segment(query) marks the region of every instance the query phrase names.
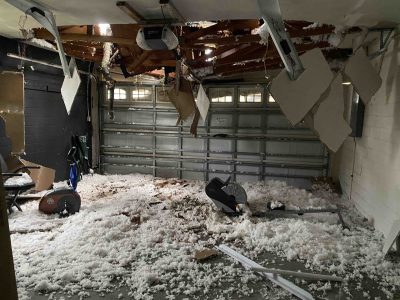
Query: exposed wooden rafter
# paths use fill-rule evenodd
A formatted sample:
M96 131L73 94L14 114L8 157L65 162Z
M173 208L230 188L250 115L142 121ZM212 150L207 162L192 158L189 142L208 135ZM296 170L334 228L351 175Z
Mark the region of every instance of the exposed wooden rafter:
M59 28L66 54L87 60L99 62L103 56L103 42L111 42L118 51L117 63L131 75L139 74L164 67L175 67L177 56L192 70L204 68L212 68L213 74L223 76L243 72L248 72L281 67L281 60L272 40L261 42L261 37L257 34L252 34L253 30L261 25L259 20L235 20L231 21L220 21L206 28L190 26L175 26L175 31L180 41L178 51L144 51L136 43L136 35L142 24L111 24L112 36L101 36L98 26L64 26ZM347 55L346 49L333 48L328 42L328 36L334 33L335 27L330 25L308 26L313 23L302 21L285 21L286 28L292 38L296 39L294 43L299 55L313 48L330 49L325 52L325 57ZM137 19L139 23L143 23L142 16L126 2L121 1L116 4L131 14L133 19ZM53 37L45 28L34 29L34 37L53 41ZM171 9L168 15L178 17L177 13ZM172 3L165 2L163 8Z

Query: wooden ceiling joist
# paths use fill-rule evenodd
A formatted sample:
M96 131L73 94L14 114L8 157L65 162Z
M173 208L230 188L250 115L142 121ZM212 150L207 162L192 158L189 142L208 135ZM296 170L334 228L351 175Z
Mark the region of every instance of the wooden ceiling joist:
M257 34L250 34L261 25L259 20L244 20L218 21L213 25L204 28L185 25L175 27L174 31L179 38L179 46L177 50L144 51L136 43L136 36L138 31L147 21L126 2L120 0L117 4L120 8L134 13L140 24L111 24L112 36L102 36L97 25L89 25L63 26L59 28L65 51L69 55L92 61L101 61L103 53L103 44L110 41L119 52L117 61L126 70L128 75L135 75L144 73L167 66L172 67L176 66L176 61L178 57L192 70L211 67L214 71L213 75L223 76L233 74L282 67L282 62L273 42L269 37L267 44L261 44L261 37ZM330 25L314 25L313 23L302 21L285 21L285 27L292 38L297 38L293 41L299 54L314 48L328 49L331 51L324 51L326 57L346 57L345 50L332 47L327 41L329 35L334 33L335 27ZM54 38L45 28L34 29L35 38L44 39L54 42ZM165 10L168 16L175 17L174 12ZM170 1L164 0L162 5L167 6ZM156 20L151 20L146 25L153 24ZM312 36L322 36L316 39Z

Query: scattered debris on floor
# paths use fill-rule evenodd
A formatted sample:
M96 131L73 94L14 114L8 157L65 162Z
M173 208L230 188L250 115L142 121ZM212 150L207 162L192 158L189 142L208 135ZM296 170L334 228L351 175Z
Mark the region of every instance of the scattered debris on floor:
M394 258L386 259L383 251L383 236L374 230L370 224L360 217L351 205L325 188L319 189L315 186L312 193L289 186L282 182L274 181L263 183L245 183L242 188L246 189L250 208L256 211L267 209L267 202L281 201L289 209L315 209L338 206L351 230L345 229L338 225L336 214L306 214L300 217L296 215L285 218L255 218L247 214L232 218L218 211L204 192L204 183L195 181L171 179L167 180L156 179L147 175L94 175L84 177L77 188L82 200L80 212L66 218L40 213L37 201L25 203L23 212L16 212L9 217L18 288L20 299L28 299L31 292L48 294L51 299L64 299L70 295L79 295L83 298L95 293L102 295L127 287L127 292L121 297L137 299L159 299L154 295L163 294L164 299L174 299L178 295L192 299L234 299L251 296L257 293L271 299L287 299L288 293L279 287L268 286L264 280L252 271L245 270L228 258L220 255L204 263L198 263L192 254L205 249L213 249L223 243L265 266L272 266L271 261L265 262L263 255L267 254L275 260L289 261L303 266L306 273L323 273L345 278L344 295L350 298L356 293L377 293L382 297L392 298L398 294L400 286L400 261ZM301 280L294 283L317 298L324 298L327 292L338 288L339 283L329 282L305 282ZM373 281L379 290L373 292L365 280Z
M194 258L199 262L201 262L213 257L217 256L219 252L213 249L204 249L202 250L197 250L194 255Z

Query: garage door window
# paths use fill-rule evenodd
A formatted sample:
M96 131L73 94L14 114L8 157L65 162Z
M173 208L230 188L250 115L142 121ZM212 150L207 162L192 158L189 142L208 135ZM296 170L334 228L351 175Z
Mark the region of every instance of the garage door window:
M119 88L115 88L114 91L114 100L126 100L127 98L127 91L124 89ZM111 96L110 94L110 90L107 90L107 95L109 100Z
M262 88L258 87L255 87L251 88L239 88L239 102L242 103L261 103L262 101Z
M233 102L234 90L233 88L210 88L209 91L211 102L216 103L231 103Z

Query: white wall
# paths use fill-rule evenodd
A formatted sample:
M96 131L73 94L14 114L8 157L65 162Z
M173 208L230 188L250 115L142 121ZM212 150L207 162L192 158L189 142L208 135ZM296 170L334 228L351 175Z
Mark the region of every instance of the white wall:
M375 228L387 235L393 220L400 218L400 62L400 36L391 41L388 51L384 56L382 61L382 55L373 61L376 68L380 72L383 82L382 86L368 105L366 105L363 133L362 138L348 138L339 151L333 161L333 170L339 178L344 194L352 200L361 213L374 221Z

